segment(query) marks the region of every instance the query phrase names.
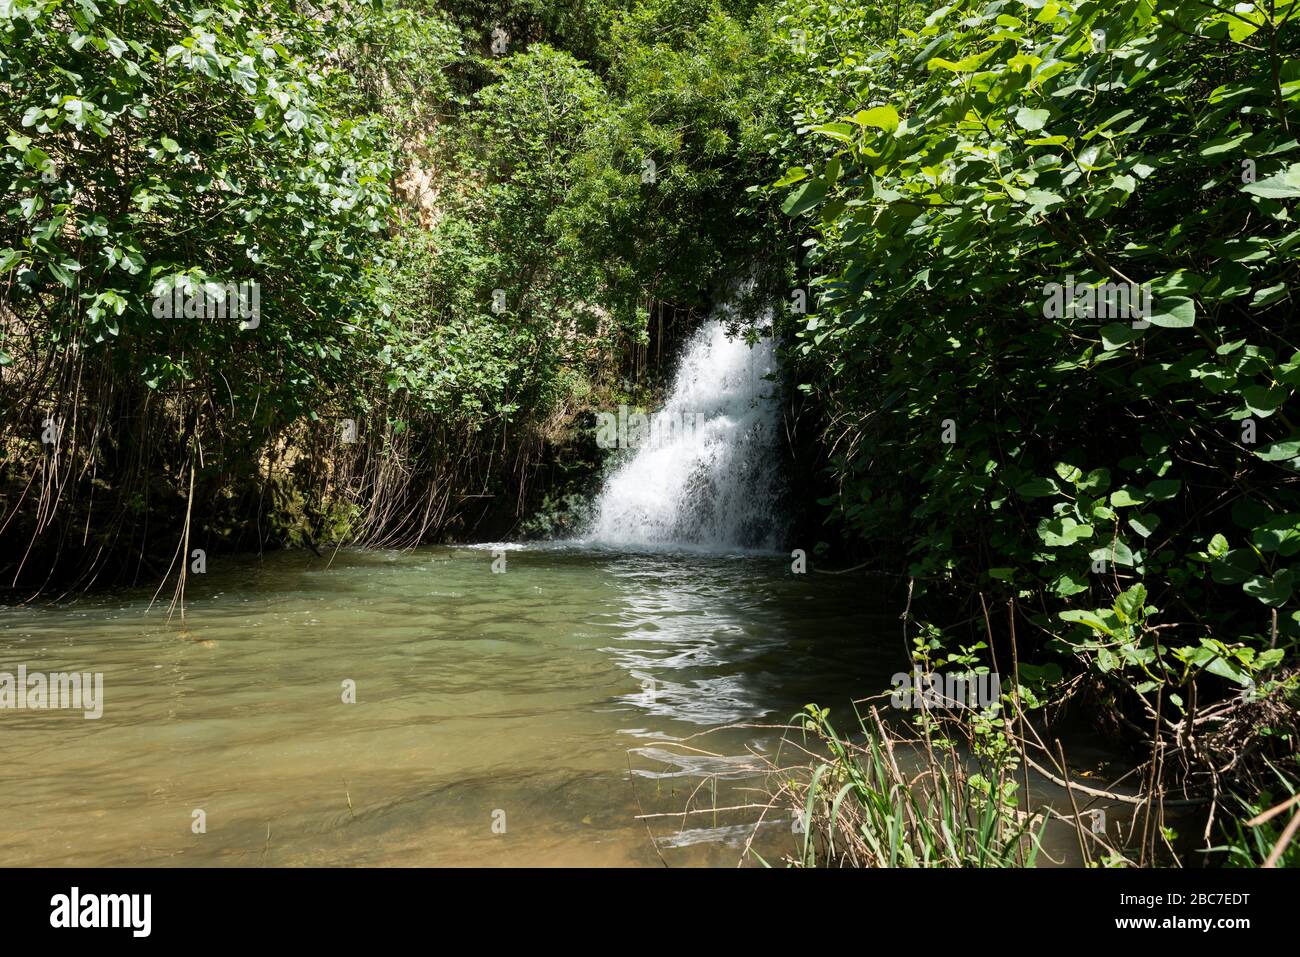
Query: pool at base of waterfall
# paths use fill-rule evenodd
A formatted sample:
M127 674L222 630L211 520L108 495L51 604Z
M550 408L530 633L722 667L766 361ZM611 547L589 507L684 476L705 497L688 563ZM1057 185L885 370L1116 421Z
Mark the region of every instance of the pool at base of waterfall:
M637 819L641 815L750 804L781 731L772 729L813 700L848 715L850 698L885 687L902 654L896 617L872 614L861 584L832 576L791 574L790 560L752 554L632 553L570 545L423 549L407 552L343 550L331 562L298 552L223 557L190 582L184 621L148 607L150 591L104 593L55 607L0 608L0 672L102 673L102 717L55 709L1 711L0 852L10 865L658 864L736 864L753 832L754 811ZM776 814L759 830L757 847L777 857L794 851L789 815ZM493 572L494 554L504 554L504 571Z

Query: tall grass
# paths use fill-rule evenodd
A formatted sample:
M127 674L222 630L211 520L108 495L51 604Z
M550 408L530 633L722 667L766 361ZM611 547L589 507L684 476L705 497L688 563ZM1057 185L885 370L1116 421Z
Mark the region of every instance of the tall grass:
M1300 842L1295 839L1300 830L1300 792L1284 773L1270 764L1270 768L1277 779L1278 791L1265 791L1254 801L1239 800L1242 814L1228 820L1224 828L1226 839L1225 845L1212 849L1212 853L1226 854L1224 865L1230 867L1300 867Z
M809 766L807 776L780 770L774 799L793 806L803 833L799 857L789 862L797 866L896 867L995 867L1034 866L1047 818L1043 813L1023 813L1017 806L1013 764L984 748L963 752L956 740L926 732L918 741L907 743L894 731L886 728L873 707L869 722L857 712L861 742L837 733L824 710L811 705L797 717L805 734L814 735L828 757Z

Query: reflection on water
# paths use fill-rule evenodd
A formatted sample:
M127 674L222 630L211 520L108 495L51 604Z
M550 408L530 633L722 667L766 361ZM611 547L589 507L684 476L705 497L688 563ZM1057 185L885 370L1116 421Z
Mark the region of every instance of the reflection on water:
M904 656L896 615L872 614L881 605L860 578L790 574L788 559L763 555L629 554L548 546L508 550L506 573L493 575L491 548L431 548L409 553L343 551L331 563L297 553L212 560L207 575L190 580L186 619L168 622L146 593L98 595L56 608L0 608L0 670L104 672L104 717L94 722L73 711L0 711L0 859L10 865L598 864L735 864L751 831L735 813L648 819L659 848L636 815L679 811L698 788L695 803L723 807L752 802L759 754L771 753L780 734L761 725L782 722L810 700L847 712L849 699L884 687ZM766 827L758 846L778 857L794 848L787 819ZM342 703L344 681L356 681L356 704ZM192 833L195 810L205 812L207 833Z

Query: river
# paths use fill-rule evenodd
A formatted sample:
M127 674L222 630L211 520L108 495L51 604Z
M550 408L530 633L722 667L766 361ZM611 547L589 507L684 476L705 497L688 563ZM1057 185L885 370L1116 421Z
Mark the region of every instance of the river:
M696 787L695 806L751 804L762 778L750 749L770 754L779 732L755 727L704 732L719 725L780 723L812 700L850 717L850 698L885 686L904 655L898 617L881 615L859 577L790 573L790 559L759 554L635 553L572 545L428 549L399 553L342 550L329 561L295 552L217 559L189 585L184 623L158 606L146 615L149 591L98 594L62 606L0 608L0 671L103 672L103 716L92 721L75 711L4 711L0 743L0 858L8 865L551 865L734 864L740 861L754 812L638 820L637 815L681 811ZM781 814L759 834L763 856L795 852L788 814ZM343 681L355 682L355 703L344 703Z

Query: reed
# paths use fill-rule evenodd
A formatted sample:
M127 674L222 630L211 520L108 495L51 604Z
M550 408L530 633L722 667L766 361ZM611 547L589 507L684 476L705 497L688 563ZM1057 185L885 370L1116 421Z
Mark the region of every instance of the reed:
M849 737L836 731L825 710L809 705L795 723L827 756L808 765L805 774L785 769L775 773L774 800L792 807L802 832L797 855L788 861L794 866L899 867L993 867L1034 866L1047 817L1043 812L1025 813L1017 808L1013 764L987 756L973 760L955 738L926 733L914 741L886 726L873 706L866 716L856 710L859 735Z

